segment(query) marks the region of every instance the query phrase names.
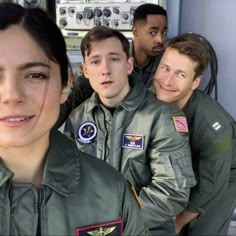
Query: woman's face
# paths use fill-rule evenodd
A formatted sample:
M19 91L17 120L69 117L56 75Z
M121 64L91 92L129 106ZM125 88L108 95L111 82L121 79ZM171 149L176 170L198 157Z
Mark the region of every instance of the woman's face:
M0 30L0 118L0 148L23 147L44 139L48 140L49 133L57 119L59 113L60 103L64 102L67 96L63 91L61 85L60 70L59 66L52 61L50 61L44 52L36 42L32 39L28 33L19 26L12 26L5 30Z

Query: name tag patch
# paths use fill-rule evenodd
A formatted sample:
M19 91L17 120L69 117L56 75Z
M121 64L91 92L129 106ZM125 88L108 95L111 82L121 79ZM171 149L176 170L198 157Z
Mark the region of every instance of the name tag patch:
M96 236L122 236L123 234L123 221L121 220L117 221L111 222L99 224L87 226L79 228L76 229L76 236L89 236L87 235Z
M125 148L138 149L142 149L143 151L144 147L144 137L143 135L129 134L123 134L122 147Z
M97 128L95 124L91 122L85 122L78 128L77 133L76 140L82 143L84 143L88 144L93 142L97 134Z

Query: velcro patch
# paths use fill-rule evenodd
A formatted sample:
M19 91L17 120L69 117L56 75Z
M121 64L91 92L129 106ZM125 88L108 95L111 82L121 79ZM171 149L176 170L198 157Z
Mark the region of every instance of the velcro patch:
M210 126L212 130L216 133L217 133L223 128L221 124L219 123L221 122L215 121L210 125Z
M129 134L123 134L122 147L125 148L138 149L142 149L143 151L144 147L144 137L143 135Z
M96 137L97 133L97 128L95 124L91 122L85 122L78 128L77 133L76 140L80 142L85 144L89 144L93 142Z
M96 236L122 236L123 234L123 221L121 220L118 221L110 222L99 224L87 226L79 228L76 229L76 236L89 236L87 235Z
M186 117L182 116L176 116L178 117L173 117L174 124L177 132L189 132L188 127L187 121Z

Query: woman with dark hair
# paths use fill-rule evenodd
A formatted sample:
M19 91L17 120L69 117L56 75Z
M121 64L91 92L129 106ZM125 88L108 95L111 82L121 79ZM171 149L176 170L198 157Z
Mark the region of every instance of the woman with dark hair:
M58 131L52 130L59 113L60 104L64 102L68 95L68 70L69 66L64 39L59 29L53 21L40 8L26 9L19 5L11 3L0 3L0 10L0 160L0 235L135 235L148 234L141 218L138 204L130 190L130 186L119 173L102 161L91 157L79 151L74 143Z

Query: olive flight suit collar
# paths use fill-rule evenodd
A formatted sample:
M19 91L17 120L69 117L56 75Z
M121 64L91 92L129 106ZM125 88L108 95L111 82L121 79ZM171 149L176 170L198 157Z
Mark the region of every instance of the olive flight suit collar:
M76 146L73 141L68 139L62 134L56 130L51 132L50 137L50 146L47 154L43 176L42 185L45 185L51 188L58 193L65 196L70 196L78 188L80 177L79 172L80 174L79 168L80 170L79 153ZM8 180L12 178L14 174L5 166L0 158L0 187L5 184ZM70 142L72 144L67 144Z
M120 105L122 107L126 110L129 111L133 111L137 109L143 100L147 91L145 87L142 82L138 80L133 76L129 76L129 81L130 87L131 87L129 92L125 98L123 100ZM92 96L89 99L89 100L86 112L88 113L92 111L94 109L102 105L101 104L101 103L97 93L95 91Z

